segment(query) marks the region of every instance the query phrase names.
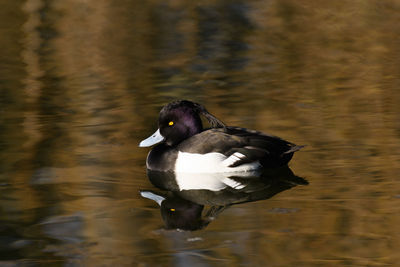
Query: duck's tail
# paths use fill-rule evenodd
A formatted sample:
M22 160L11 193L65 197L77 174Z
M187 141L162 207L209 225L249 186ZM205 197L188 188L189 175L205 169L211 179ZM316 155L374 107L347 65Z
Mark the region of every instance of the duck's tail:
M301 149L307 145L295 145L293 146L288 150L283 153L282 154L282 155L286 154L293 153Z

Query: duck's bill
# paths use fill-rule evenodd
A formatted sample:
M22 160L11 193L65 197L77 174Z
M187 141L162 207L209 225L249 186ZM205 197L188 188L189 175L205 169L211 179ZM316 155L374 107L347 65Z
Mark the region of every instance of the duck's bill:
M161 142L164 141L165 138L161 135L159 128L155 133L146 139L140 142L139 147L148 147Z
M149 191L141 191L140 193L142 197L152 200L156 202L161 206L162 203L165 199L165 197L161 196Z

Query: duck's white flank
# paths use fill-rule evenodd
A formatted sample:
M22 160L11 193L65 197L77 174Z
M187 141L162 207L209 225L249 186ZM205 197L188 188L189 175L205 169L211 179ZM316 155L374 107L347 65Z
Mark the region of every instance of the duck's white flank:
M180 190L189 190L204 189L214 191L218 191L228 187L239 190L245 187L246 185L231 178L231 176L240 177L248 177L257 176L259 170L261 166L258 161L241 165L236 167L227 167L230 165L243 158L243 154L237 152L228 157L220 153L212 152L213 153L201 154L179 152L176 162L175 167L176 180Z
M240 160L244 159L245 157L246 159L246 156L239 152L236 152L234 153L223 161L222 164L227 167L228 167Z
M175 167L175 172L192 173L221 173L244 172L253 171L259 169L261 166L259 162L257 161L244 164L234 167L227 167L246 156L242 154L237 152L228 157L220 153L215 152L204 154L189 153L183 152L179 152L176 160Z

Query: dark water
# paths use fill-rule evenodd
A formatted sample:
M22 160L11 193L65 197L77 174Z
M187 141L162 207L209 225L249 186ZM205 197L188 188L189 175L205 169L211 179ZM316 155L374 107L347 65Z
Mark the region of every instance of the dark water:
M0 266L396 266L400 259L400 66L400 2L395 0L339 1L82 1L60 1L29 0L25 1L1 1L0 18ZM137 147L138 143L156 129L156 119L161 105L178 98L187 98L204 104L209 111L227 123L271 133L307 147L296 154L290 164L292 173L307 180L308 185L276 177L268 192L249 201L232 197L233 202L247 202L218 210L208 195L202 208L188 201L189 196L169 196L174 206L178 202L203 211L201 228L194 231L179 231L172 229L157 203L140 195L141 190L162 194L166 193L151 184L145 170L146 149Z

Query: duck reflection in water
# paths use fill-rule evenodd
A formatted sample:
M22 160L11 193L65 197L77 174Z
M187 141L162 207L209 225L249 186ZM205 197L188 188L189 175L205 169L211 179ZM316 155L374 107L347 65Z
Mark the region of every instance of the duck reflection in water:
M161 213L166 229L176 229L193 231L201 229L205 227L227 208L231 205L268 199L281 192L299 185L308 185L306 180L293 174L288 165L283 167L265 170L261 173L249 173L249 172L230 174L219 173L207 174L195 174L191 173L183 174L178 174L171 172L161 172L148 170L147 175L152 184L160 189L165 190L159 192L142 190L141 195L146 198L153 200L160 205ZM190 183L190 181L202 181L202 183ZM204 181L212 181L210 184Z

